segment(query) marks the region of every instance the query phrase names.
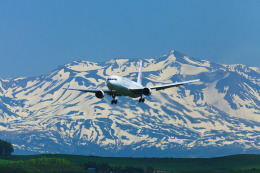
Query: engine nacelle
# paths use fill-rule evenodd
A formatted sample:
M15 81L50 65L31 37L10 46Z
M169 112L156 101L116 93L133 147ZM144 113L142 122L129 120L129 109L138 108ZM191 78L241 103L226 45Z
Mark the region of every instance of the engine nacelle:
M152 92L150 88L144 88L143 90L143 94L147 96L150 96Z
M100 90L96 92L95 95L97 98L102 99L104 96L104 92L101 90Z

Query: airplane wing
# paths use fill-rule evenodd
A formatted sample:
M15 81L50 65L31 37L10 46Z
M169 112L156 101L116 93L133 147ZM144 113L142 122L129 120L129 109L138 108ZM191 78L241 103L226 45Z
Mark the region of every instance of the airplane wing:
M163 90L167 88L176 87L184 84L189 83L200 81L201 80L198 79L194 80L186 81L182 82L178 82L169 84L166 84L155 86L148 87L151 89L155 89L156 91L161 90Z
M103 91L105 93L109 93L112 91L108 89L86 89L72 88L64 88L62 89L70 90L74 90L84 92L96 93L98 91Z

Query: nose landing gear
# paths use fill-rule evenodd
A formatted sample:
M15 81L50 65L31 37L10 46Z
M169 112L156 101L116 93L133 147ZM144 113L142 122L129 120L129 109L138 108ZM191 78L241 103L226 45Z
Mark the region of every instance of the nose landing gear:
M111 104L117 104L117 100L115 99L114 98L111 102Z
M117 104L117 99L115 97L116 93L115 95L115 91L112 91L112 95L113 101L112 99L111 104Z

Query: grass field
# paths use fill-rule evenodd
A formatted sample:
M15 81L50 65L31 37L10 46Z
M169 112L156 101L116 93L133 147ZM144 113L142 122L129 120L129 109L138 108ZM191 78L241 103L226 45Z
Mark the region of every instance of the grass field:
M56 154L44 154L42 155L26 155L4 156L0 156L0 164L4 165L7 163L14 162L18 160L23 161L32 159L45 158L58 158L67 160L71 163L81 167L87 162L92 161L99 163L107 163L111 166L119 166L124 167L129 166L141 168L146 169L148 166L152 167L156 170L172 171L193 172L246 172L260 172L260 155L238 155L222 157L214 158L178 158L130 158L108 157L97 157L76 155Z

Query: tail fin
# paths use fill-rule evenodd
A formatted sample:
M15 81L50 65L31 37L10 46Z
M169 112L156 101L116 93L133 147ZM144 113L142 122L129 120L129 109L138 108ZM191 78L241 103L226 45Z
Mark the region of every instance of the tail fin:
M142 84L142 61L140 61L140 65L139 70L137 82L138 84Z

